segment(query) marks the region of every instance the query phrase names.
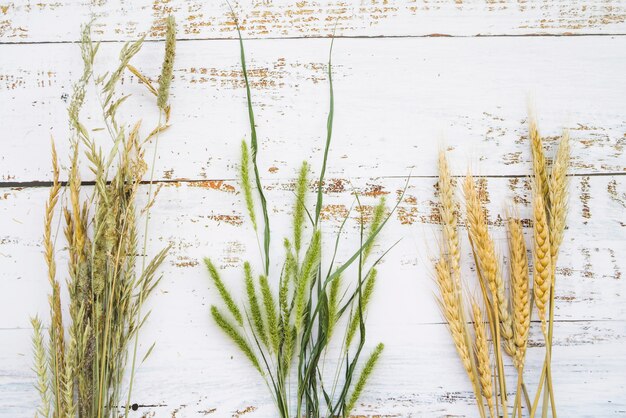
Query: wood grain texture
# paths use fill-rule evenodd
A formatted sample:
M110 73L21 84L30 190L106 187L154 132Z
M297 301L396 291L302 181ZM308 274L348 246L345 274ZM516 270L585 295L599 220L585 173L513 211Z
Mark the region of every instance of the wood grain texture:
M382 194L392 203L408 181L407 195L381 236L381 244L402 240L383 261L369 316L367 351L383 340L386 349L356 412L364 416L435 417L475 417L473 396L433 297L432 258L438 252L439 220L436 191L436 154L441 147L447 147L454 175L464 175L469 166L475 174L486 175L488 218L500 253L507 253L503 221L506 202L517 203L530 240L529 153L526 125L528 97L534 100L550 154L564 126L571 130L572 146L570 215L557 271L556 318L553 370L561 417L609 417L626 415L626 307L624 303L626 264L626 113L626 3L622 0L457 1L437 0L243 0L233 3L248 41L246 46L260 141L259 161L270 204L275 269L279 266L282 236L288 232L296 170L304 158L317 170L325 131L328 96L325 68L329 44L328 37L337 24L334 61L336 103L335 128L322 212L324 231L332 235L345 215L349 217L338 255L345 260L354 247L361 212L353 208L355 191L361 195L365 218ZM212 256L232 289L242 289L242 262L260 263L257 241L249 225L236 178L240 140L249 134L234 23L225 2L194 0L0 0L0 320L0 418L32 417L37 401L32 368L29 315L47 316L47 284L41 244L43 213L50 175L49 138L54 136L63 164L67 165L67 103L81 66L77 41L81 25L95 17L94 36L103 42L99 57L106 66L116 59L122 42L146 34L148 41L133 63L154 80L162 58L165 15L175 14L180 28L172 95L172 129L161 139L156 174L162 188L152 212L149 254L172 243L172 251L163 268L164 281L148 303L153 312L142 335L140 355L156 340L156 349L138 371L133 400L140 406L130 417L275 417L268 390L242 356L210 320L209 306L219 301L200 260ZM154 124L152 99L133 76L123 76L123 91L133 95L123 111L129 122L141 117L146 131ZM543 356L542 340L534 323L526 377L533 388ZM471 289L476 288L468 244L463 238L463 271ZM92 90L85 114L90 122L99 120ZM60 237L57 250L61 278L67 260ZM327 357L332 364L339 348L332 347Z
M341 178L408 175L423 176L434 175L433 166L438 148L444 145L449 148L452 167L462 173L469 161L483 174L520 176L530 173L526 121L528 99L534 97L542 131L551 147L565 126L570 129L573 143L572 173L580 174L625 173L626 121L623 110L626 106L626 56L615 52L626 49L626 37L513 38L343 39L335 43L334 62L336 96L335 139L330 164L330 175ZM243 87L236 41L193 41L180 43L172 87L173 127L161 144L156 170L159 179L232 179L240 139L248 135ZM50 45L0 45L0 101L6 104L2 113L4 132L8 139L0 150L0 178L10 182L50 181L50 176L49 137L54 136L61 156L66 157L68 128L66 109L72 89L72 83L80 69L80 54L76 44ZM320 149L325 131L328 97L325 69L329 40L261 40L247 43L251 82L261 144L260 157L265 176L284 177L293 156L307 156ZM124 92L135 94L121 110L129 122L143 118L146 131L154 125L153 99L132 75L123 79ZM157 77L163 44L148 43L133 63L149 76ZM121 44L102 44L100 63L115 59ZM97 117L96 101L92 97L85 116ZM23 163L22 156L29 153L29 165ZM102 147L112 142L105 137L101 140ZM82 178L93 178L86 169Z
M242 289L241 263L247 259L259 266L257 243L247 220L237 182L166 183L152 212L151 254L171 242L174 248L163 271L164 280L149 304L153 314L142 336L144 351L156 339L158 347L139 371L134 401L143 406L134 416L193 417L214 410L215 416L237 416L237 411L250 410L249 417L273 417L272 400L236 348L225 339L209 318L209 305L218 300L201 263L202 256L213 256L231 288ZM626 306L622 303L624 264L620 255L626 251L626 225L623 217L626 195L624 176L579 176L572 178L569 222L557 272L556 341L554 351L554 367L561 413L565 416L593 416L597 410L604 416L620 416L626 408L626 402L620 395L625 390L626 356L621 348L626 338ZM430 178L411 178L406 196L381 238L388 243L403 239L380 266L380 279L368 319L368 348L383 340L388 349L358 412L399 416L474 416L471 392L431 294L434 290L430 258L436 253L438 226L435 180ZM29 417L35 400L30 366L28 316L36 313L46 315L46 288L40 238L41 220L47 187L5 190L0 205L0 216L4 221L0 249L2 256L0 307L11 307L11 312L0 315L0 336L5 342L0 350L0 393L4 393L0 416ZM499 249L505 253L506 235L502 222L504 202L515 200L524 219L529 218L529 184L522 178L492 178L487 180L489 220ZM279 237L287 233L293 195L291 182L271 181L266 186L273 228ZM325 230L331 235L354 202L351 186L330 184L323 213ZM385 193L392 202L406 183L403 178L376 178L357 180L352 185L361 195L367 216L378 196ZM358 228L358 211L353 211L341 242L340 257L345 258L356 244L353 232ZM541 339L535 331L527 370L538 370L542 354ZM472 262L464 241L463 272L473 285ZM277 238L272 248L278 264L281 244Z
M534 1L416 0L243 0L232 2L246 35L253 38L300 37L325 37L331 34L336 23L338 36L458 36L552 34L557 35L580 34L624 34L626 26L626 6L623 1L545 0ZM9 0L0 4L0 41L5 42L61 42L77 40L78 36L75 27L93 17L98 18L97 29L99 37L106 40L128 39L145 33L150 38L161 38L164 33L164 18L171 13L175 14L181 28L179 37L187 39L234 38L234 22L224 1L181 0L99 0L95 1L59 0L46 0L35 2Z

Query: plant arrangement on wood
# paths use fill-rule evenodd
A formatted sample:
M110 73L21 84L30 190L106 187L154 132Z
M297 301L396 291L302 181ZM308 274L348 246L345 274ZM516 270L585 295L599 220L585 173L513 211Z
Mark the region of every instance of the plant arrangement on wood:
M467 230L480 287L479 295L467 295L463 288L466 282L461 271L461 252L458 228L459 216L453 181L444 151L439 154L439 195L443 228L441 254L435 265L435 274L439 292L438 301L460 359L472 385L481 417L522 417L525 409L528 416L557 416L551 372L551 362L554 310L555 269L566 223L568 192L567 171L570 159L569 136L565 131L552 164L548 164L535 119L530 117L529 134L533 160L532 191L532 221L533 225L532 260L530 264L521 220L513 208L509 212L507 221L508 231L508 286L488 224L481 191L470 173L463 181ZM545 357L535 397L530 398L524 379L524 368L533 307L535 305L545 343ZM514 398L509 399L504 355L509 356L517 375Z
M67 185L60 182L60 169L54 144L52 148L53 182L46 205L43 243L51 292L49 296L50 321L46 335L42 321L37 317L31 318L34 329L33 343L35 358L36 384L41 400L35 416L50 417L112 418L128 414L137 358L138 332L149 315L142 312L142 304L159 282L158 270L170 248L164 248L148 261L146 255L150 208L154 202L153 179L158 137L169 125L170 107L168 101L175 50L175 22L171 16L167 21L167 32L164 63L157 87L130 64L131 59L141 50L143 39L124 45L120 52L117 67L103 74L94 73L94 64L100 44L91 40L91 24L84 26L80 45L83 63L82 75L75 85L68 110L71 151ZM120 94L117 89L126 70L138 77L156 98L159 121L156 128L143 135L140 120L131 124L121 121L125 102L129 96ZM53 218L60 200L62 208L62 220L68 261L66 285L69 297L68 311L64 310L61 296L62 286L57 269L57 221ZM93 91L100 106L100 125L87 126L81 112L89 92ZM139 207L140 187L149 167L145 160L146 147L149 143L154 146L146 207ZM82 183L79 170L83 154L95 179L91 188ZM127 370L129 351L131 355L127 398L123 399L122 386ZM109 138L104 152L96 138ZM142 243L139 228L143 217L145 230ZM152 352L153 344L143 359Z
M322 190L332 135L334 106L331 59L329 54L328 75L330 90L330 106L327 123L327 134L319 178L316 187L315 207L311 211L306 207L310 167L306 161L302 163L296 183L291 236L284 239L284 257L278 269L269 248L272 235L268 207L257 165L258 142L243 44L239 33L241 62L246 89L251 138L249 147L245 140L241 144L240 177L248 214L260 245L262 265L256 272L248 261L244 264L245 302L243 307L227 288L215 264L208 257L205 262L214 285L220 296L223 307L211 306L211 313L215 322L242 352L268 385L280 417L298 417L347 416L355 406L383 350L383 344L378 344L363 365L359 362L364 347L366 334L365 320L367 308L377 280L377 266L382 256L370 263L373 245L392 212L387 215L384 198L375 208L368 227L361 216L359 246L345 262L338 264L336 257L341 235L349 215L344 219L328 253L325 244L327 239L321 228ZM324 372L325 358L333 336L342 340L337 367L330 376ZM356 272L356 282L349 282L345 277L351 265ZM356 204L362 209L357 195ZM260 217L256 211L260 204ZM262 229L262 239L257 233Z

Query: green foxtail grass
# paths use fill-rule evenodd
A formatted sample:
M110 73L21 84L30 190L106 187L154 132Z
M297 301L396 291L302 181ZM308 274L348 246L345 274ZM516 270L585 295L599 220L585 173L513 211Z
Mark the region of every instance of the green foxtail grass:
M368 263L375 241L389 218L383 199L376 207L368 230L360 219L360 245L344 263L335 261L339 239L348 217L343 222L336 238L329 262L325 262L324 235L321 228L322 189L332 134L334 107L331 60L329 55L328 74L330 89L330 106L322 167L317 185L315 210L307 210L310 167L306 161L302 163L295 186L291 237L283 239L284 257L280 270L272 269L269 243L272 238L267 206L257 164L258 143L243 43L238 27L242 70L246 89L251 138L250 143L242 142L240 176L246 208L255 232L258 225L262 230L262 267L255 272L248 261L244 264L245 302L242 308L226 288L218 270L209 258L205 261L223 307L212 306L211 312L217 325L235 344L258 371L270 389L280 418L295 417L347 416L356 404L383 350L380 343L360 368L359 362L365 342L365 317L376 279L376 267L381 258ZM342 347L338 365L329 382L324 373L325 357L332 335L342 338ZM352 264L358 272L355 285L349 286L344 277ZM344 317L348 321L344 333L339 333L337 328ZM262 216L255 215L259 201Z

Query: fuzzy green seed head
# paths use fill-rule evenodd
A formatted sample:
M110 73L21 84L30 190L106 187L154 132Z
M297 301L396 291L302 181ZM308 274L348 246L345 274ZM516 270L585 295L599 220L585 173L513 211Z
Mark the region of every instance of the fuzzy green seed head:
M244 195L245 202L249 215L251 221L255 230L257 229L256 216L255 214L254 203L252 195L252 189L250 175L250 156L248 146L244 139L241 143L241 157L240 174Z
M172 79L175 54L176 34L176 25L174 16L170 15L167 19L166 26L165 54L162 69L161 75L159 79L159 86L157 98L157 104L160 109L165 110L168 105L170 87Z

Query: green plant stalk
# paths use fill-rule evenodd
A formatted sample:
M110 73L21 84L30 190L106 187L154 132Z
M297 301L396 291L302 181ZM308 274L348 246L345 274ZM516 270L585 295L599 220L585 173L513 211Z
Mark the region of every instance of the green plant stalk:
M279 308L278 329L281 334L277 352L278 361L270 366L265 351L255 333L253 323L247 318L270 381L266 381L272 392L280 415L288 418L287 395L284 382L289 366L288 362L281 361L290 354L292 340L298 331L299 348L298 377L298 411L303 407L308 416L319 416L319 406L322 394L328 407L345 415L346 396L364 340L365 333L363 321L363 311L361 306L360 332L361 338L360 346L352 360L347 365L346 378L347 382L334 406L324 386L321 375L320 358L328 344L329 314L327 286L339 277L350 265L359 260L359 283L357 288L342 308L337 311L337 319L354 303L361 303L361 288L363 284L362 266L363 252L374 240L391 215L390 213L372 232L364 243L361 235L361 247L345 262L333 272L332 262L326 277L322 275L321 268L317 256L306 262L312 264L305 270L296 262L295 272L291 272L291 266L287 275L295 275L294 286L298 286L297 280L306 280L303 293L305 297L304 323L301 329L290 324L289 316L284 315L286 305L284 296L280 295L281 290L285 296L282 282L279 290ZM248 112L250 122L253 163L258 192L263 193L256 161L257 141L251 97L241 33L237 26L239 38L243 74L246 87ZM332 68L329 54L330 109L327 124L327 132L322 171L325 173L332 133L333 109ZM265 199L261 197L265 217L264 262L265 272L269 271L269 236L270 232ZM317 191L318 196L315 219L307 212L314 230L314 235L319 233L318 225L322 206L322 191L324 175L322 173ZM293 313L295 296L289 308L289 314ZM233 340L234 328L230 327L228 332ZM312 272L312 277L308 277L308 272ZM402 196L396 206L401 202ZM274 366L276 371L272 372Z
M243 42L239 26L234 12L231 6L231 11L235 19L239 39L240 49L240 57L246 92L251 138L251 142L252 158L255 180L261 203L264 221L264 267L265 275L269 277L270 255L270 228L266 198L263 192L259 171L257 164L257 156L258 150L257 135L254 114L252 103L250 86L248 78Z
M322 189L326 168L331 139L332 137L334 114L334 93L332 75L332 53L334 42L334 35L331 40L331 44L329 53L328 64L329 92L329 111L327 119L327 134L323 160L319 181L317 193L317 201L315 213L315 227L318 224L320 216L322 204Z
M149 184L148 189L148 205L145 216L146 217L144 227L144 237L142 251L142 263L141 274L144 274L146 266L148 233L152 195L154 175L159 139L161 130L159 130L155 138L155 144L152 159ZM124 416L128 417L134 380L138 346L138 331L135 335L132 359L128 393L125 408ZM140 292L139 297L139 303L137 313L137 321L141 316L141 310L143 302L143 292ZM161 125L162 112L159 112L158 126L160 127Z
M503 412L505 418L508 415L506 382L501 348L499 311L497 307L490 303L488 296L487 289L476 257L476 253L473 251L475 261L481 289L486 306L492 335L495 339L494 348L494 353L496 361L496 365L498 370L497 376L500 392L501 405ZM470 236L470 242L473 248L473 242Z
M544 332L544 338L546 342L546 354L534 402L533 403L531 411L531 418L535 417L539 401L539 398L543 388L544 392L542 410L542 417L547 416L547 401L549 397L553 417L556 417L556 411L551 374L551 367L552 335L553 331L554 313L553 304L554 306L554 279L552 282L550 293L549 322L547 336ZM544 389L544 381L546 386Z
M500 347L498 339L499 335L499 324L493 315L497 316L497 309L491 303L488 296L488 291L483 277L480 268L473 241L470 235L468 234L474 260L481 290L489 322L491 335L497 341L494 344L494 354L496 358L496 364L500 391L502 400L502 392L504 387L504 393L506 393L505 383L502 378L503 368L501 360L501 355L497 355L500 351ZM485 417L484 404L481 390L476 383L474 389L481 417ZM477 381L478 377L474 356L470 356L472 365L472 369ZM465 331L466 344L470 347L472 346L469 337L469 333ZM462 310L463 323L468 323L465 319L465 312ZM495 402L497 408L499 402Z

